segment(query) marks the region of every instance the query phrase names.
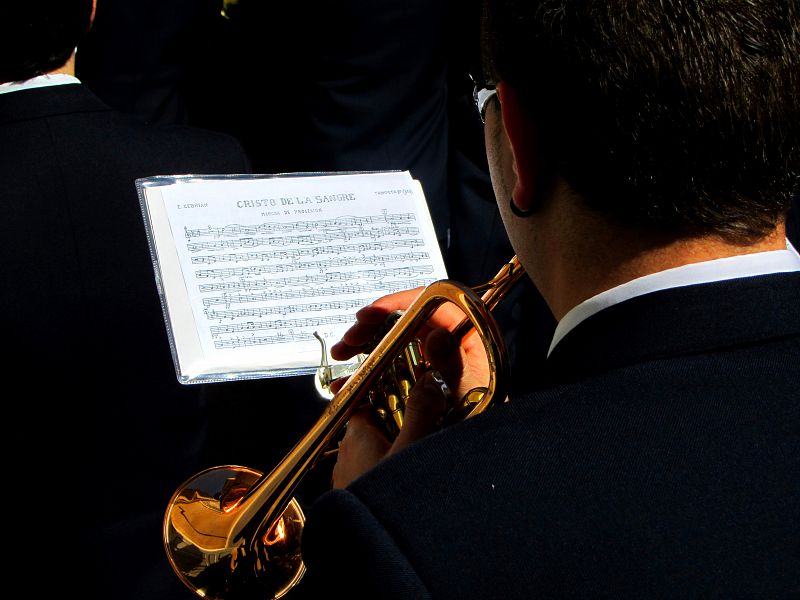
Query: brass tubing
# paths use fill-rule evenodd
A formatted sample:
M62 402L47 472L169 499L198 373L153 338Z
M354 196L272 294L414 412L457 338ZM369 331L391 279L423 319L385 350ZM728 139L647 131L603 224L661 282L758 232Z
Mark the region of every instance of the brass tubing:
M209 598L229 599L252 592L253 586L263 586L261 593L280 598L301 578L304 568L299 556L299 537L304 517L293 495L303 477L326 452L353 412L382 375L415 337L418 330L445 301L455 303L466 315L465 321L454 331L463 336L468 324L481 336L488 360L489 376L486 391L469 416L483 411L495 397L504 395L503 385L507 377L507 356L501 333L487 306L487 302L493 307L520 277L522 270L514 257L490 283L480 289L485 290L481 299L470 287L450 280L437 281L426 287L334 396L318 420L281 462L268 475L236 465L208 469L187 480L172 497L164 518L164 542L170 564L184 583L199 595ZM298 540L285 540L290 530ZM277 551L284 545L286 556Z

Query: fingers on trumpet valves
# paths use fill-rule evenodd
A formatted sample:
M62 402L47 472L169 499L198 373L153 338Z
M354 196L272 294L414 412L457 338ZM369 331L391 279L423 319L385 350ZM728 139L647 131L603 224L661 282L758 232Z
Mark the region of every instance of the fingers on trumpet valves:
M415 412L424 420L435 425L441 425L442 419L452 403L452 392L439 371L432 369L424 374L421 381L423 393L412 393L407 399L405 421L412 419Z
M435 329L426 337L422 351L429 365L434 365L439 372L445 376L455 376L460 373L463 369L462 359L459 344L447 330L441 329Z
M429 378L425 385L434 390L438 389L445 401L447 405L450 405L452 401L452 393L449 387L445 381L441 373L438 370L432 369L429 372Z
M343 335L341 339L331 347L331 357L337 360L346 360L358 354L368 354L392 326L402 312L394 311L388 313L385 309L369 305L356 312L356 321Z
M453 394L440 372L436 370L430 370L430 379L425 385L435 393L440 393L443 400L443 404L442 409L436 423L439 428L444 424L446 415L452 408L454 400Z
M426 372L414 388L406 403L403 426L398 435L392 447L392 452L397 452L411 443L437 431L441 428L444 418L452 397L450 390L440 373L434 370Z

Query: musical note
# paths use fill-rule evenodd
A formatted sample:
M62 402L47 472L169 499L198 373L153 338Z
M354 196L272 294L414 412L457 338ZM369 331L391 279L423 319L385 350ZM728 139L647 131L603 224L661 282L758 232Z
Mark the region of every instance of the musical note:
M428 259L430 255L426 252L419 253L408 253L377 255L357 255L337 258L315 262L310 261L302 262L295 262L277 265L261 265L251 268L248 274L280 273L293 270L324 270L334 267L361 265L374 265L395 262L414 262ZM191 264L212 264L218 262L247 262L268 260L277 258L290 259L294 258L289 251L284 257L278 252L276 253L255 253L227 254L212 256L192 257ZM197 277L215 277L215 275L206 271L198 271Z
M245 193L236 185L229 188L233 196L219 192L220 180L215 180L206 195L189 194L185 188L170 206L170 234L179 258L183 295L188 296L202 355L212 362L215 350L231 356L241 354L254 362L295 361L297 352L318 359L319 345L313 332L335 340L354 319L355 312L381 296L402 289L422 287L439 278L442 265L439 250L422 195L408 200L401 195L377 197L373 191L410 189L410 174L386 174L393 184L377 183L357 194L355 189L312 191L301 193L279 192ZM170 188L158 188L165 201L170 195ZM347 204L329 198L347 199Z
M187 244L187 249L193 253L204 251L223 250L245 248L252 248L260 246L281 246L280 250L258 253L266 258L293 259L324 254L337 254L355 252L377 252L401 248L411 248L424 246L424 241L420 238L397 240L389 240L341 245L322 243L329 240L328 236L304 236L290 238L243 238L239 240L224 240L212 242L202 242ZM313 244L315 239L320 244L309 248L290 248L294 244Z
M266 264L252 267L230 268L195 271L195 278L217 278L221 279L289 272L295 270L288 265L271 266ZM376 270L375 269L360 271L357 276L370 279L397 276L408 277L432 272L432 267L428 266L404 267ZM353 279L355 275L351 272L328 272L320 276L308 276L290 277L271 280L277 285L296 285L317 283L334 280ZM355 261L345 261L341 264L351 265L360 264L368 264Z
M430 278L410 280L401 285L395 280L382 282L378 281L370 283L356 283L338 286L320 287L310 287L306 286L286 291L273 291L254 294L224 294L223 296L203 298L202 303L205 308L218 305L229 306L235 304L293 300L300 298L335 296L381 292L387 293L400 289L417 287L427 285L435 280Z
M206 317L211 320L234 319L252 317L263 317L273 315L283 315L297 313L328 311L351 311L358 310L375 299L368 297L344 301L317 302L311 303L252 308L247 308L232 310L204 310Z
M312 333L280 333L275 335L249 338L237 338L215 341L213 346L217 349L249 347L272 344L283 344L292 342L309 341L315 339Z
M210 326L210 332L214 337L224 333L233 333L247 331L281 329L295 327L314 327L325 325L347 323L353 322L351 315L329 315L331 316L311 317L300 319L287 319L272 321L250 322L227 325Z
M201 298L206 319L229 322L209 326L208 331L216 349L231 349L308 339L305 333L297 334L295 329L352 323L354 311L372 301L380 295L404 287L416 287L430 283L433 270L428 252L413 252L414 248L426 246L418 227L410 226L417 219L413 213L391 213L385 209L376 215L345 216L311 221L274 222L229 224L222 227L183 228L191 264L201 266L230 263L232 267L200 268L194 271L198 294L222 294ZM276 331L278 335L241 337L243 333L252 333L263 330ZM314 297L328 300L295 305L287 304L294 300ZM271 316L285 317L276 320L252 321ZM358 297L342 301L335 298L353 295ZM304 316L296 318L284 318L291 313Z

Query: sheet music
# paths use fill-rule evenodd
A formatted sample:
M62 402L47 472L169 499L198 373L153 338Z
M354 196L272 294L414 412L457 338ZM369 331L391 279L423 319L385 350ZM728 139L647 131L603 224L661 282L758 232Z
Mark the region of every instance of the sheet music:
M378 297L394 291L422 286L447 276L421 187L407 172L277 177L242 176L231 178L196 177L154 178L137 182L149 222L149 230L180 379L185 383L201 380L313 372L321 361L321 345L314 335L317 331L331 346L354 321L355 312Z

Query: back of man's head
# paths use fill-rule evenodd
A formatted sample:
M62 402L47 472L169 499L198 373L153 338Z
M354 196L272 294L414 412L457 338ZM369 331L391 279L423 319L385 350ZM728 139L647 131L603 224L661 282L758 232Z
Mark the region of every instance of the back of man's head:
M92 9L92 0L20 0L8 3L0 19L0 82L19 81L50 72L64 65L89 27Z
M490 77L504 80L515 88L539 130L551 172L564 178L589 206L620 221L684 235L716 233L736 241L750 241L771 230L787 209L793 183L800 174L800 29L798 0L661 0L486 0L484 31L485 66Z

